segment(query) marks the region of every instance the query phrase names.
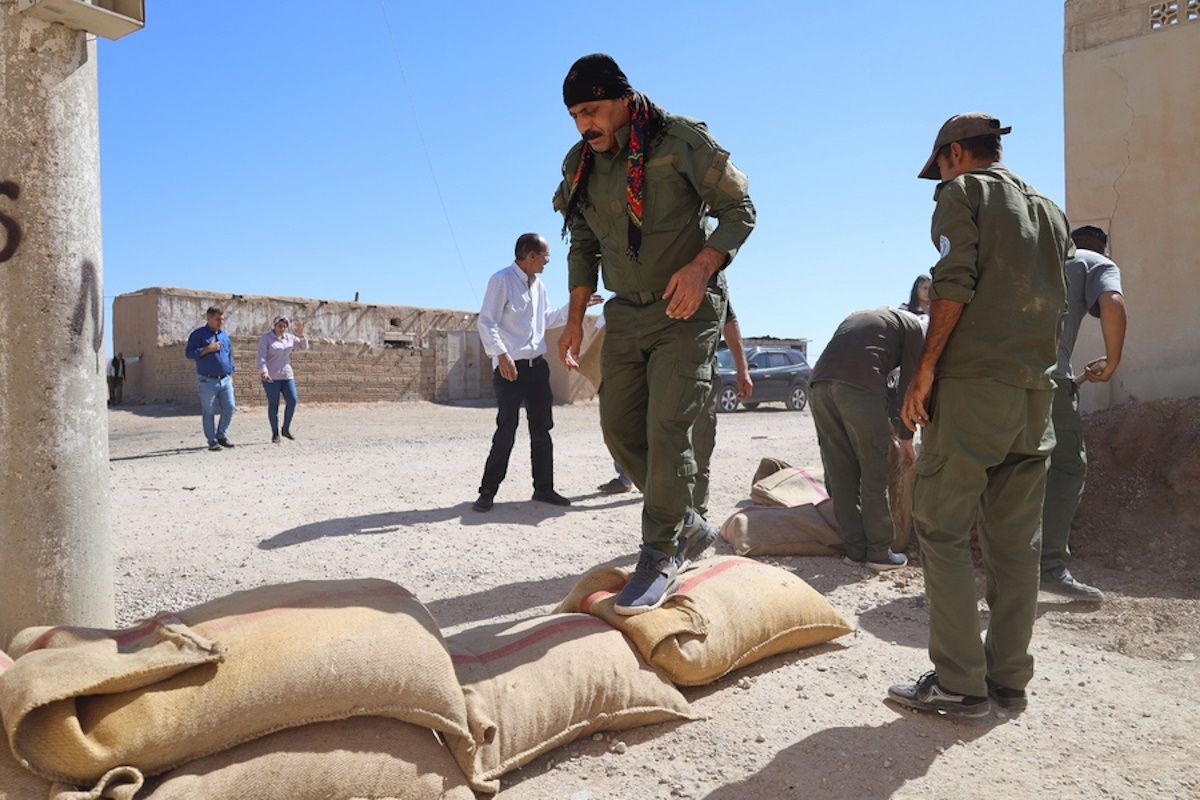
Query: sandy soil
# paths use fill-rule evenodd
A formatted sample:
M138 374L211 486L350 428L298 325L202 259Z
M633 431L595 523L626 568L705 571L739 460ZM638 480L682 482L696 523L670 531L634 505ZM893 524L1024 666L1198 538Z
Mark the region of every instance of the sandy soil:
M1200 531L1200 399L1114 408L1089 420L1092 477L1075 541L1074 573L1107 591L1106 604L1084 604L1042 593L1033 647L1038 662L1028 712L967 723L903 711L883 701L888 684L911 680L930 668L925 651L927 615L919 566L879 577L831 558L770 559L823 592L858 632L823 646L775 657L684 695L707 720L596 736L553 751L503 779L502 800L584 800L685 797L739 800L786 798L1200 798L1200 734L1194 724L1200 642ZM548 612L584 572L600 564L630 565L638 542L639 495L601 496L594 489L613 475L592 404L556 408L558 490L576 499L569 510L533 503L524 426L495 510L485 515L470 510L493 428L493 409L416 404L300 408L293 429L300 440L272 446L262 408L238 413L229 434L237 449L207 453L197 418L159 407L124 408L111 413L111 464L119 621L123 623L253 586L301 579L379 577L401 583L420 597L446 632ZM810 416L767 407L721 416L714 464L712 518L719 523L748 501L750 477L762 456L776 456L799 466L820 463Z

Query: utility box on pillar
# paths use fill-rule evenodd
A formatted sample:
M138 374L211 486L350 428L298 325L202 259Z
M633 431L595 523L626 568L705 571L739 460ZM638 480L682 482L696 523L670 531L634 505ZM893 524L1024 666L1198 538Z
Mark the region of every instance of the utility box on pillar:
M58 22L72 29L85 31L112 40L117 39L144 27L145 21L144 0L43 0L18 0L18 11L52 22Z

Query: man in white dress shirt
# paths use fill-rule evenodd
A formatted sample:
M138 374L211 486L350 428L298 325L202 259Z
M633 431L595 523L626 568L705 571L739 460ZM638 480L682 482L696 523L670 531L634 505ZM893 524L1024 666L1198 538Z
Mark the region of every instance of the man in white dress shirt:
M541 235L526 232L516 242L514 263L494 274L489 281L478 321L478 328L485 352L494 360L493 384L498 405L497 425L479 489L479 496L472 508L483 513L492 509L495 495L505 477L518 425L520 408L524 403L530 435L533 487L533 500L560 506L569 506L571 501L554 490L553 447L550 433L553 423L549 365L544 357L546 329L566 324L568 306L550 310L545 285L538 277L550 259L548 244Z

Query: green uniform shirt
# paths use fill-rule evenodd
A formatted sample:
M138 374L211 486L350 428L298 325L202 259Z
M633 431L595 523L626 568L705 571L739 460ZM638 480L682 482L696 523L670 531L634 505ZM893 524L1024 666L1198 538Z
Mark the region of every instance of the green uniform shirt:
M602 264L604 284L609 291L627 293L662 292L673 274L695 257L704 246L710 246L732 258L754 227L755 211L748 194L748 179L729 161L729 155L710 136L704 122L668 113L669 124L662 141L650 148L645 157L642 240L639 263L627 257L628 237L626 201L629 125L617 131L618 153L596 153L587 185L587 203L567 221L571 239L568 258L569 286L595 288ZM554 197L554 209L563 212L570 195L570 184L582 155L582 141L569 152L563 164L564 179ZM715 231L706 223L709 215L719 222Z
M929 298L950 300L966 304L937 365L937 377L989 378L1025 389L1053 389L1050 374L1056 363L1056 344L1066 306L1065 261L1075 252L1064 213L1049 199L997 162L938 185L934 197L937 204L932 219L932 240L942 256L933 269Z

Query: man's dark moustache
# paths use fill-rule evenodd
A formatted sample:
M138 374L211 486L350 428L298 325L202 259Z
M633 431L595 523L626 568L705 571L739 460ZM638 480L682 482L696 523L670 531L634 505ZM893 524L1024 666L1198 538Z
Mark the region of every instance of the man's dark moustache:
M581 136L586 141L590 141L599 138L604 134L598 131L588 131Z

